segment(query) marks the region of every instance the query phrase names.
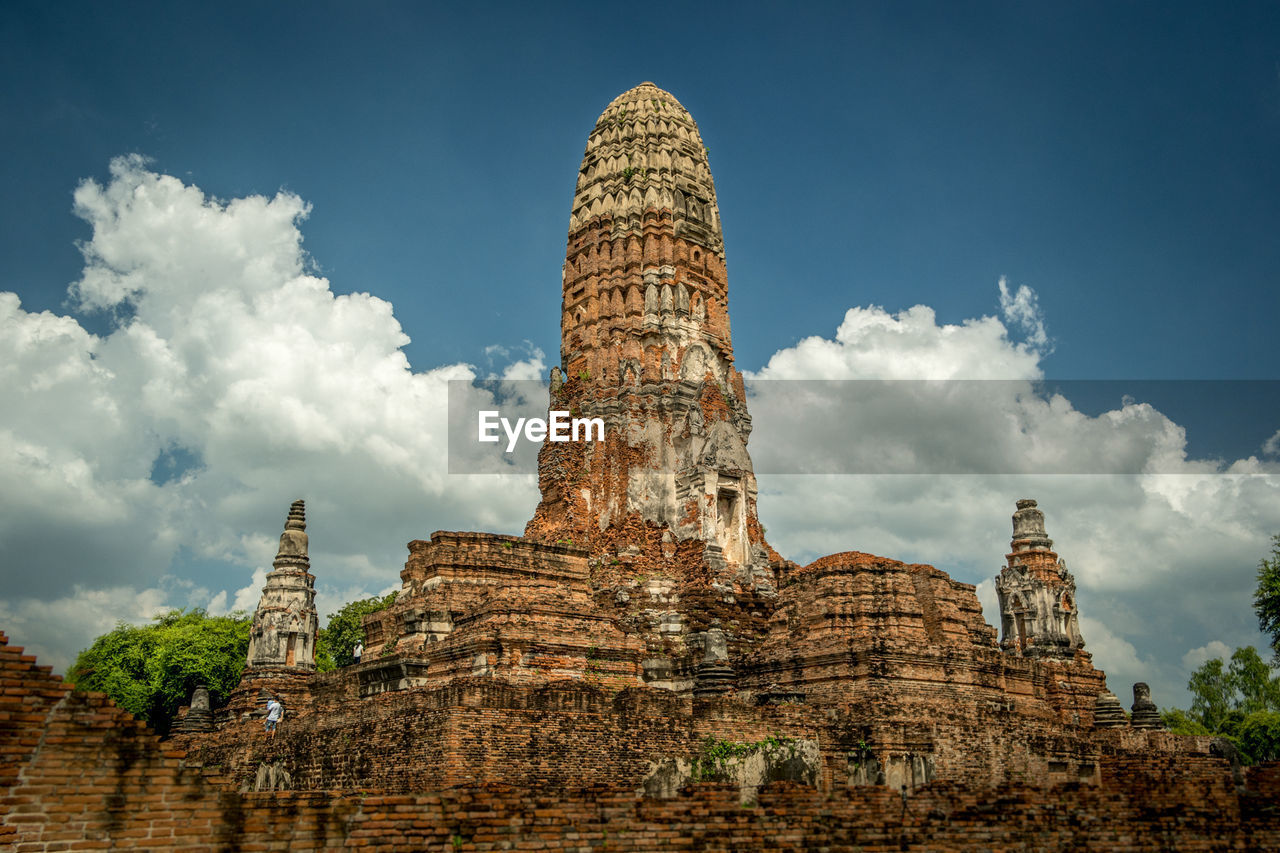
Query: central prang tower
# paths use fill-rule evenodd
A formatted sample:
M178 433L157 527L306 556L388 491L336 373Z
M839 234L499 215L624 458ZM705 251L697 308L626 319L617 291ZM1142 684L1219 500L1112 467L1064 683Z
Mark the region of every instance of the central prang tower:
M545 443L539 455L540 503L526 530L527 538L585 546L602 570L614 565L683 583L715 583L772 593L775 555L765 541L756 513L757 486L746 446L751 427L742 379L734 367L728 315L724 244L707 149L689 112L671 95L647 81L617 97L600 116L587 141L572 208L563 274L561 365L551 371L551 408L605 420L605 442Z

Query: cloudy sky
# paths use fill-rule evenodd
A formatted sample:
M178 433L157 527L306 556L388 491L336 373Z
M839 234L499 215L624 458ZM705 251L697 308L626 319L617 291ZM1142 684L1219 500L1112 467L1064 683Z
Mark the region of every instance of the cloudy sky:
M531 479L447 474L444 406L449 378L541 376L558 357L560 269L576 170L594 119L616 94L646 79L672 92L695 116L709 149L724 223L737 365L757 379L991 380L922 404L910 381L867 402L832 397L801 419L762 389L754 403L753 451L762 472L760 513L775 547L798 561L849 548L931 563L975 585L995 621L990 579L1004 559L1015 499L1035 496L1077 581L1085 641L1126 705L1133 680L1149 680L1160 705L1185 704L1189 669L1237 645L1262 642L1250 605L1254 571L1280 526L1280 413L1273 329L1280 305L1280 8L1274 4L946 3L695 5L477 4L444 10L417 3L114 4L12 2L0 18L0 401L0 628L60 670L98 633L168 606L253 607L291 499L306 497L322 616L355 597L396 587L407 541L441 528L520 532L537 500ZM825 474L786 458L788 446L821 448L837 471L878 471L868 460L911 459L898 473Z

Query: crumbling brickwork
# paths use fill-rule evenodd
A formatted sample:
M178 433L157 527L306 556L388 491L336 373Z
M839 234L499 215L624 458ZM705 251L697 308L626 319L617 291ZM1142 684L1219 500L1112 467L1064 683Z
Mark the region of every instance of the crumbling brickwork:
M540 683L585 675L598 684L616 689L638 683L643 646L639 639L625 635L610 615L593 607L586 552L568 545L535 543L519 538L486 534L436 532L429 541L414 541L402 576L402 594L394 605L366 618L366 661L387 659L381 670L366 663L361 670L366 695L383 689L443 685L458 677L495 676L518 682Z
M117 849L216 851L424 850L473 851L550 849L592 851L708 850L969 851L1000 849L1090 849L1116 851L1268 851L1280 848L1280 769L1275 765L1245 771L1238 789L1224 759L1171 756L1159 762L1135 753L1107 756L1096 784L972 786L938 781L908 795L882 786L843 786L826 790L786 784L763 788L754 804L744 802L737 788L698 784L673 799L655 799L613 785L564 790L552 783L533 788L493 785L449 787L424 774L416 794L315 791L237 792L210 783L218 774L185 759L101 696L72 690L0 636L0 846L18 851Z

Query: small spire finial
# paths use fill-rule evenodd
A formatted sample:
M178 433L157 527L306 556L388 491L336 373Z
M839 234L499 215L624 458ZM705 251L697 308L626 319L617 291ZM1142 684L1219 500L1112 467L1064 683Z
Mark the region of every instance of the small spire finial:
M290 529L305 530L306 526L305 521L305 501L301 499L294 501L291 505L285 525L286 529Z
M306 533L305 502L300 499L292 502L285 524L274 566L279 569L297 564L305 567L309 565L308 554L308 537Z

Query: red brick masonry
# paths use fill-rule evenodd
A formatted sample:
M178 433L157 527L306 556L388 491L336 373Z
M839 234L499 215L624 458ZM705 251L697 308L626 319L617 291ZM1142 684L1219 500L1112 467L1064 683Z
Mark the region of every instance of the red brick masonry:
M429 767L421 767L421 793L390 795L357 791L332 792L236 793L213 783L213 772L193 765L101 694L75 692L0 633L0 846L17 851L108 849L195 850L501 850L816 850L849 851L948 850L1272 851L1280 848L1280 765L1247 769L1239 791L1225 761L1201 755L1151 757L1121 752L1103 759L1098 783L987 786L935 781L904 796L879 785L821 789L785 785L764 788L755 806L744 805L736 789L698 784L673 800L647 799L628 789L484 786L434 791Z

